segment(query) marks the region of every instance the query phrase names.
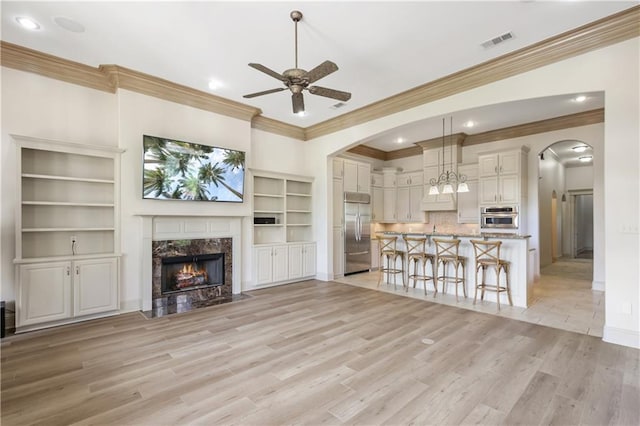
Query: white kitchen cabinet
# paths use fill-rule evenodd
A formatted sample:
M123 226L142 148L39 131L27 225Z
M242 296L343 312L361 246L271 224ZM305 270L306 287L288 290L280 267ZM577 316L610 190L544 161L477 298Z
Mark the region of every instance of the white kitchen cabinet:
M391 223L396 222L396 216L397 212L396 205L396 188L383 188L383 197L384 201L383 210L383 222L387 223Z
M343 180L333 178L333 226L342 226L344 219L344 205L343 184Z
M409 172L401 173L397 174L396 178L397 186L398 188L412 186L423 185L424 177L423 171L415 171L413 172Z
M402 187L398 187L397 192L397 212L396 217L398 222L404 223L409 222L424 222L424 213L421 209L421 205L423 196L423 185L414 185L416 186Z
M34 263L19 265L19 290L16 302L18 315L17 328L21 331L74 321L82 317L101 315L116 312L119 308L118 285L118 258L98 258L69 261Z
M344 173L344 160L340 158L334 158L333 161L333 178L336 179L343 179Z
M342 228L338 227L333 227L333 273L334 279L344 276L344 232Z
M288 267L288 249L287 245L275 245L273 246L264 246L255 248L254 251L256 278L256 284L259 285L269 284L287 280L289 272Z
M310 243L306 244L300 244L290 245L288 248L288 280L293 280L315 276L316 272L316 247L315 243Z
M461 164L458 168L458 172L466 177L466 182L469 188L469 192L457 193L457 199L458 223L468 223L475 224L479 223L479 209L478 178L479 168L478 164L475 163L471 164Z
M479 203L482 205L496 206L501 205L520 205L522 198L526 198L527 192L526 184L527 162L527 155L528 149L524 147L522 149L512 150L503 152L483 154L479 155Z
M372 216L372 222L379 222L383 221L384 215L384 189L381 187L372 187L372 195L371 200L372 210L371 208Z
M371 241L371 270L375 270L379 269L380 265L379 246L379 242L376 238L372 238Z
M374 187L382 187L384 186L384 182L383 175L381 172L371 172L371 186Z
M349 192L370 193L371 181L371 165L367 163L361 163L349 160L344 160L344 191Z

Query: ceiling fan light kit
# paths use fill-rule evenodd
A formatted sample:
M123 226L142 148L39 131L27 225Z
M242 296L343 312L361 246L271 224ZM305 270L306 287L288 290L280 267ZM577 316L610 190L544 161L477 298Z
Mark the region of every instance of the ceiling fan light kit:
M456 173L454 170L445 170L445 161L444 157L445 149L445 120L443 117L442 150L442 173L439 174L438 179L430 178L430 184L429 195L452 194L455 192L461 193L465 192L469 192L469 188L466 182L467 179L465 175ZM450 118L451 126L451 136L452 134L452 117ZM453 164L450 165L453 169Z
M295 27L295 67L284 71L282 74L278 73L263 65L256 63L249 63L249 66L268 75L281 81L285 87L275 88L242 96L246 99L282 91L288 88L292 94L292 105L294 114L298 114L305 111L303 95L303 91L306 90L311 94L325 97L345 102L351 98L351 93L319 86L308 86L316 81L338 70L338 66L334 63L330 61L325 61L311 70L307 71L298 67L298 46L297 25L304 15L299 11L295 10L290 13L290 18L294 21Z

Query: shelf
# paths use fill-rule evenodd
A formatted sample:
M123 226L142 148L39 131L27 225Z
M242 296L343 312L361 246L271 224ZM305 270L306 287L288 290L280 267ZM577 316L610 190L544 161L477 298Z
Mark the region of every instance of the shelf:
M311 226L311 224L287 224L287 227L306 227Z
M24 178L40 179L49 180L74 181L75 182L100 183L103 184L114 184L114 180L83 178L73 177L52 175L36 174L22 174L23 179Z
M23 228L22 232L26 233L43 232L87 232L110 231L115 231L115 228L111 227L104 228Z
M21 205L44 206L58 206L81 207L114 207L114 203L88 203L66 202L61 202L39 201L23 201Z
M281 224L255 224L252 226L257 227L281 227L285 225Z
M289 196L306 197L311 197L311 194L301 193L288 193L285 195Z
M259 214L283 214L284 212L285 211L271 210L254 210L254 213Z
M254 193L254 197L259 197L278 198L284 198L284 196L280 194L272 194L258 193Z
M90 254L76 255L51 256L47 257L24 257L19 259L17 258L13 260L13 264L25 264L47 262L75 260L100 259L105 258L118 257L122 257L122 253L107 252L103 253Z
M311 211L309 210L287 210L287 213L311 213Z

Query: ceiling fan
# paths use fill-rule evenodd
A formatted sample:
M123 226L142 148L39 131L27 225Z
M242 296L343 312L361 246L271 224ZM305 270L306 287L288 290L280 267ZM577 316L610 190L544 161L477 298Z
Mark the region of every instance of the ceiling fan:
M351 93L323 87L319 86L309 86L309 85L338 70L338 66L334 63L330 61L325 61L311 70L307 71L298 67L298 48L297 25L303 16L300 11L294 10L289 14L295 24L295 68L289 69L280 74L263 65L256 63L249 63L249 66L256 69L281 81L285 87L277 88L245 95L244 98L251 98L268 94L282 91L288 88L292 93L292 98L293 112L296 113L304 112L303 90L307 90L312 94L326 97L342 101L348 101L351 97Z

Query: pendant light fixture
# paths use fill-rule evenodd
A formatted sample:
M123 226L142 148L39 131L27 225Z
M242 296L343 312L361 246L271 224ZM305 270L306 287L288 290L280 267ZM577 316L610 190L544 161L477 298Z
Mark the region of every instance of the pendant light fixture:
M450 161L451 170L445 168L445 118L443 118L442 123L443 130L442 137L442 171L437 179L431 178L430 181L430 185L429 195L450 194L456 192L460 193L465 192L469 192L469 188L466 182L466 175L458 174L453 168L453 146L451 146L450 156L451 162ZM450 117L450 139L452 136L452 117Z

